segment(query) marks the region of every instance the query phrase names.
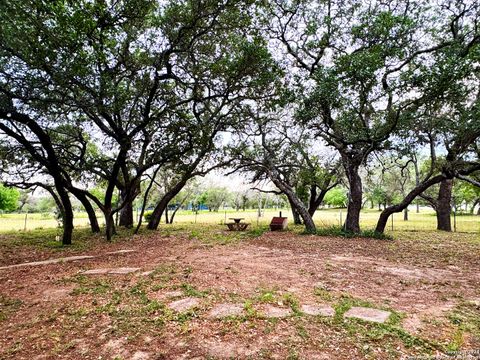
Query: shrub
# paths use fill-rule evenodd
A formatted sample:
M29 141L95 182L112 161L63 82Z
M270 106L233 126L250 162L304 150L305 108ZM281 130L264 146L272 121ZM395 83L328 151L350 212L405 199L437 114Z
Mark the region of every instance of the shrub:
M145 220L146 222L147 220L147 222L151 220L153 212L154 211L146 211L143 216Z

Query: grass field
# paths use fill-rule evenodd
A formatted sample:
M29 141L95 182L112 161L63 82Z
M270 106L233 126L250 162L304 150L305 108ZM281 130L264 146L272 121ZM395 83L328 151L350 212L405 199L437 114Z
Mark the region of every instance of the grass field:
M202 211L195 215L192 211L179 211L175 218L175 223L220 224L231 221L230 217L239 217L243 218L254 227L258 225L265 225L269 223L272 217L278 215L280 210L268 209L263 212L262 216L258 218L258 212L254 210L239 211L229 210L216 212ZM47 228L54 228L58 226L57 221L49 214L31 213L33 214L4 214L0 216L0 232L16 231L25 229L29 230ZM413 231L428 231L436 229L436 220L434 212L428 208L422 208L420 213L409 211L409 221L404 221L402 213L394 214L393 221L389 221L387 232L394 231L408 230ZM316 212L314 219L319 228L338 226L342 223L346 215L346 209L321 209ZM456 216L456 230L460 232L480 232L480 216L472 215ZM380 212L376 210L364 210L361 214L361 226L365 229L374 228ZM77 228L89 225L86 213L75 213L74 224ZM282 209L282 213L291 220L292 216L289 209ZM104 224L103 218L99 215L99 223ZM452 215L452 226L454 220Z
M302 359L379 360L447 358L447 354L475 355L480 346L480 238L478 233L421 231L420 226L434 229L435 217L430 213L411 214L410 227L417 226L417 231L395 230L389 240L306 235L302 226L290 226L287 232L270 232L265 224L276 213L272 209L261 218L257 227L255 212L227 213L227 218L242 215L253 225L250 230L242 232L227 231L221 222L225 221L225 213L201 213L196 218L190 213L181 213L174 225L162 225L157 232L142 228L140 235L133 235L131 230L120 228L112 243L85 227L76 227L72 246L65 247L54 241L57 228L0 233L0 359L52 358L71 359ZM346 312L357 306L390 311L389 319L384 324L347 318ZM86 259L20 267L11 265L76 255L90 255ZM318 225L336 225L340 215L338 210L320 211L317 220ZM226 305L240 307L240 314L219 318L212 317L211 312ZM129 274L106 274L88 275L83 271L115 268L139 270ZM304 311L303 305L327 307L331 315L313 316ZM362 218L364 226L372 226L379 213L366 211ZM177 311L171 306L186 301L196 304L184 311ZM271 308L288 313L283 317L269 317L268 312ZM406 224L394 219L395 227ZM469 225L475 225L477 220L472 216Z

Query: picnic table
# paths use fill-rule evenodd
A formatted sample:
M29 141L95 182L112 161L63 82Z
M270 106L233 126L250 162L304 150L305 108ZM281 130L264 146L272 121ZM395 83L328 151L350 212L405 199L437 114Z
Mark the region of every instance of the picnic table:
M235 221L231 223L226 223L227 226L230 231L242 231L246 230L249 225L249 223L240 222L245 219L243 218L230 218L228 219Z
M236 223L240 223L242 219L243 220L245 219L243 218L229 218L229 219L234 221Z

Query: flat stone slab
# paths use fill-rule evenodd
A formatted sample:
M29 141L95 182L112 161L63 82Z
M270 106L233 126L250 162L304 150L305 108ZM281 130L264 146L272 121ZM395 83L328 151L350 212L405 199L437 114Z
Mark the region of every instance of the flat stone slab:
M244 313L243 312L244 309L242 305L238 304L222 303L224 304L219 304L212 308L209 312L207 316L207 317L212 318L222 318L232 316L240 316Z
M367 321L379 323L384 323L388 319L392 312L387 311L370 308L362 307L353 307L343 315L347 318L355 318Z
M93 269L81 272L83 273L82 274L86 275L90 275L107 274L110 270L111 269L104 268L100 268L98 269Z
M107 273L110 274L127 274L135 272L140 270L140 268L131 268L126 267L122 268L118 268L112 269Z
M179 290L174 290L176 291L169 291L164 293L162 292L157 293L153 294L153 297L158 300L163 301L167 299L171 299L173 298L180 297L184 296L184 292Z
M314 316L320 316L331 317L335 315L335 311L331 306L325 305L317 305L305 304L301 306L301 310L304 314Z
M153 272L154 274L154 270L149 270L151 271L146 271L141 273L140 275L143 276L148 276L152 274Z
M17 264L6 266L0 267L0 269L6 269L20 267L35 266L53 264L65 262L75 261L89 259L94 258L94 256L69 256L71 257L66 257L41 261L32 262Z
M140 268L130 268L124 267L126 268L105 268L93 269L82 272L82 274L87 275L91 275L112 274L128 274L140 270Z
M282 318L290 316L293 314L291 309L278 307L270 305L269 305L264 308L261 311L264 316L268 318Z
M193 308L199 305L200 303L199 299L190 297L186 297L188 298L181 299L173 302L168 305L169 308L177 312L184 312Z
M175 291L170 291L163 294L164 297L166 298L170 298L179 297L184 295L183 291L177 290L173 290Z
M108 252L107 255L122 254L135 252L135 250L127 249L123 249L121 250L120 250L112 252Z

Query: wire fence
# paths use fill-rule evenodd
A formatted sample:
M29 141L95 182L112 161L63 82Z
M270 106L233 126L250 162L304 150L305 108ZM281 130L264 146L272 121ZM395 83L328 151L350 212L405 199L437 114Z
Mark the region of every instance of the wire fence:
M269 224L273 216L283 215L287 217L290 224L294 221L290 209L264 209L260 211L254 209L236 211L231 209L224 209L216 212L212 211L201 211L197 212L184 210L178 212L174 219L174 223L179 224L183 223L194 224L225 224L232 221L232 218L239 218L253 226ZM418 214L414 208L408 212L408 220L404 219L404 213L395 213L389 219L386 231L434 231L437 227L435 212L428 208L421 208ZM0 216L0 232L29 230L58 227L58 222L52 215L35 213L18 213L16 214L4 214ZM318 228L325 228L334 226L338 227L343 225L347 214L346 209L320 209L315 213L314 220ZM451 218L452 230L457 232L480 233L480 216L475 214L458 214L452 213ZM361 212L360 221L362 229L374 229L381 211L367 209ZM77 227L89 226L87 213L75 213L74 224ZM98 214L99 224L104 225L104 218ZM138 216L135 217L138 222Z

